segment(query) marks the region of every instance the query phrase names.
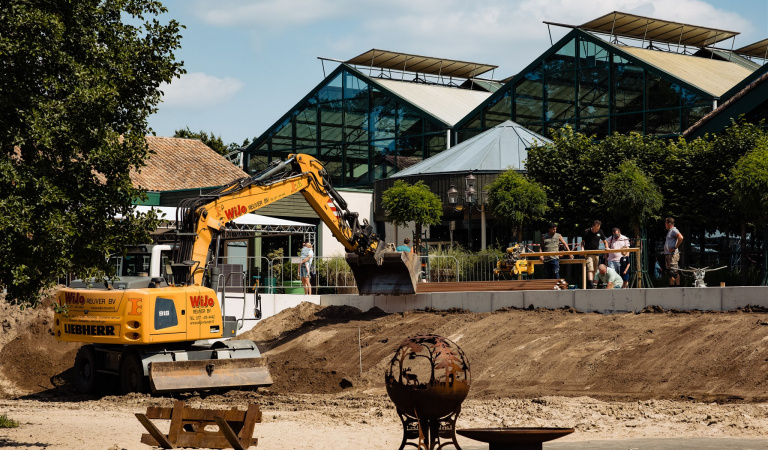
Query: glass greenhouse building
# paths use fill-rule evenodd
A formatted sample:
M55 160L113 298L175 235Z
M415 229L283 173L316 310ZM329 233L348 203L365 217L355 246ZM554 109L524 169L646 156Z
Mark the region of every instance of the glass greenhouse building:
M609 40L602 38L609 15L579 27L575 27L516 76L500 81L478 77L496 66L460 63L472 70L447 74L445 68L461 62L374 50L342 63L317 86L245 150L245 168L250 174L261 170L272 160L285 158L287 154L300 152L318 156L331 174L337 187L369 187L395 173L510 119L545 137L566 124L598 139L615 132L671 137L680 135L744 87L745 82L764 72L763 67L738 53L717 50L710 45L736 33L662 21L653 29L679 34L676 52L670 38L647 33L649 21L646 17L642 46L628 46L619 41L620 35L640 39L619 29L623 22L614 19ZM639 16L623 15L626 23L637 22ZM696 42L692 36L710 36ZM591 25L604 18L600 26Z

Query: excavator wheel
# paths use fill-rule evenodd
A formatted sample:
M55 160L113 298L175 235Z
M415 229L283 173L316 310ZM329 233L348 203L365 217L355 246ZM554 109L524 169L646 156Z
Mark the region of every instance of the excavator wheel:
M91 345L83 345L78 351L76 355L74 367L75 373L75 385L78 391L84 394L92 394L98 392L100 387L99 377L97 373L96 356L95 351Z
M120 375L120 379L121 393L126 394L135 392L138 393L144 393L148 392L148 379L144 374L143 367L138 355L133 351L126 350L121 356Z

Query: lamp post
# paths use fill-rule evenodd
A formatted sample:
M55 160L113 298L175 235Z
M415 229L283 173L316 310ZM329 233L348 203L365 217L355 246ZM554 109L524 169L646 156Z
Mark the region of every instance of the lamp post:
M464 197L459 204L459 192L454 185L451 185L447 193L449 203L455 212L467 210L468 214L468 248L471 252L473 245L472 227L471 225L473 208L477 206L479 202L477 190L475 186L477 180L471 171L465 178L465 184ZM483 214L482 218L484 219L484 212L481 204L479 208ZM483 241L485 240L483 230ZM486 242L482 242L483 246Z

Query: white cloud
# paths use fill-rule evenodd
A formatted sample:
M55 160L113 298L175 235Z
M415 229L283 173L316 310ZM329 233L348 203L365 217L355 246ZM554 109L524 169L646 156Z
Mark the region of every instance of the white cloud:
M163 108L183 108L204 109L224 103L233 97L245 85L242 81L230 77L220 78L199 72L183 74L180 79L174 79L172 83L161 85L160 90L164 92L163 103Z
M339 37L337 42L330 44L329 48L344 49L353 46L352 53L333 56L341 58L352 57L372 47L438 57L459 59L499 65L500 69L493 75L497 78L513 75L549 48L549 33L544 21L578 25L614 11L620 11L691 24L745 32L751 29L749 22L737 14L718 9L702 0L592 0L588 2L581 0L522 0L506 1L480 0L469 2L458 0L392 0L369 5L369 11L360 17L347 35ZM570 31L566 28L551 27L552 38L556 41Z
M201 0L196 3L196 15L204 21L212 25L223 27L236 26L256 26L272 28L280 28L317 22L332 17L338 17L347 11L343 1L335 0L262 0L245 2L241 1L221 1Z

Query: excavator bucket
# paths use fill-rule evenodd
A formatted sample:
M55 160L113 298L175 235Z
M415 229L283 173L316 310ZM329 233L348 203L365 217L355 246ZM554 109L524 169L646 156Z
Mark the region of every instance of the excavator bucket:
M348 253L345 258L352 271L360 295L406 295L415 293L419 274L418 267L419 259L418 255L410 252L398 252L387 249L372 255L361 255L354 253Z
M272 385L273 381L269 372L266 358L257 358L225 359L217 359L164 362L152 362L149 366L149 376L152 392L163 392L186 391L246 387L264 387Z

